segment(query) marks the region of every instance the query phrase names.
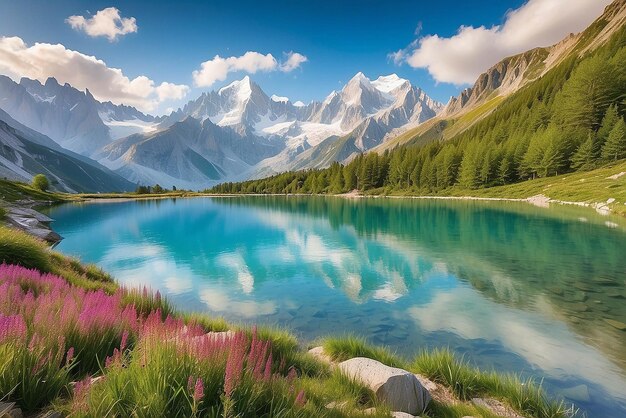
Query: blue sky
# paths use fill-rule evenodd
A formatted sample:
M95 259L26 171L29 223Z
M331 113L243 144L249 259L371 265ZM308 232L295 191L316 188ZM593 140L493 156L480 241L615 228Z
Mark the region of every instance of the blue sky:
M201 64L217 55L224 57L238 57L249 51L272 55L279 62L285 59L284 53L294 51L307 57L307 61L291 72L259 71L250 75L266 92L305 102L323 99L332 89L338 89L359 70L371 78L394 72L421 87L433 98L445 102L474 78L474 74L447 74L443 71L437 72L434 54L428 55L425 47L421 57L410 59L417 46L410 43L427 35L439 35L437 40L454 38L462 26L484 29L488 36L495 35L489 30L497 25L503 25L509 17L507 13L528 6L523 0L427 1L338 1L189 1L93 1L63 0L52 1L14 0L0 0L0 37L20 37L28 48L37 43L62 44L64 48L103 60L108 68L119 68L129 80L142 75L154 81L155 85L166 82L190 87L185 97L153 102L152 113L162 113L168 108L177 107L206 90L216 89L245 75L245 71L236 71L208 86L194 86L193 71L199 70ZM109 7L118 8L122 18L135 17L138 31L119 36L113 42L103 36L93 37L70 26L65 20L74 14L89 18L98 11ZM484 49L489 39L476 46L478 54L471 64L480 68L493 64L502 57L489 56L481 61L480 48ZM535 43L550 43L561 34L540 34L539 41L532 39ZM404 58L395 64L388 54L404 48ZM468 63L451 61L438 64L462 70ZM568 2L564 0L530 0L535 3ZM597 0L571 0L576 2L589 4ZM506 54L510 50L506 49L493 54ZM419 24L421 31L415 34Z

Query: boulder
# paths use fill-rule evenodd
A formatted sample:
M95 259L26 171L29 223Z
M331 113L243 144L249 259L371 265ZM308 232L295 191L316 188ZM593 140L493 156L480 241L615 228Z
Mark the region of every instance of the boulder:
M425 410L431 398L429 393L421 384L415 375L404 370L387 366L373 359L358 357L343 362L338 365L341 371L346 375L359 381L376 393L378 399L386 403L392 411L404 412L413 415L419 415Z
M309 354L318 360L323 363L329 364L333 364L332 358L325 352L323 347L322 346L318 346L313 348L308 351Z
M391 416L395 418L415 418L415 416L407 413L405 412L396 411L391 413Z

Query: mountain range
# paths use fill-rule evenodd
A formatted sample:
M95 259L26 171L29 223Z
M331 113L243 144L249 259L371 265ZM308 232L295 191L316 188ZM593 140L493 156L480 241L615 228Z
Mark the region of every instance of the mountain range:
M394 74L380 77L372 81L359 72L339 91L332 91L324 101L305 104L274 95L269 96L247 76L218 90L205 93L168 116L158 117L144 114L132 107L98 102L88 90L82 92L67 84L61 85L52 77L44 83L24 78L19 83L0 75L0 107L17 122L49 137L64 148L95 160L133 183L183 187L197 189L225 181L253 178L301 167L322 167L334 161L345 161L380 144L393 129L421 124L443 110L443 105L431 99L420 89Z
M581 56L606 42L626 21L626 2L618 0L589 28L579 34L572 34L553 46L537 48L506 58L479 76L475 84L444 105L432 99L422 90L394 74L371 80L359 71L341 90L331 92L323 101L306 104L266 93L247 76L216 91L207 92L166 116L157 117L145 114L132 107L97 101L88 90L84 92L50 78L44 83L24 78L17 83L8 77L0 76L0 120L3 124L1 167L5 176L27 180L29 176L45 169L24 161L45 161L42 152L48 156L62 154L78 164L85 164L100 173L98 178L112 179L110 189L127 190L137 184L194 189L203 189L219 183L261 178L285 171L328 167L334 162L347 163L359 154L369 151L381 152L403 146L453 138L489 115L508 97L541 78L573 55ZM84 184L78 181L70 182L61 172L54 172L55 183L63 190L104 190L104 185ZM29 154L34 146L39 147L39 157Z

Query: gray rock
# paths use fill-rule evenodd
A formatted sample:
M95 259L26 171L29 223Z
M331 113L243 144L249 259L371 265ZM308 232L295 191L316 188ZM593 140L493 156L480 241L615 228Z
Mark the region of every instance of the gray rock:
M396 411L391 413L391 416L395 418L414 418L415 416L405 412Z
M379 400L386 402L391 409L397 411L415 415L420 414L425 410L431 399L429 392L423 387L415 375L404 370L387 366L375 360L358 357L340 363L339 368L346 375L359 381L376 393Z

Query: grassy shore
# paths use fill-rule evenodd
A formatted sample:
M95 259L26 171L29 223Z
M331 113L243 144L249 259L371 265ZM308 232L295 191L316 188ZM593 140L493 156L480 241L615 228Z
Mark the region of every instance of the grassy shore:
M234 326L223 319L197 314L180 314L159 294L144 290L120 288L110 276L95 266L87 265L52 251L43 243L19 231L0 227L0 400L15 402L26 412L53 409L72 416L110 416L233 417L237 416L308 417L340 417L365 416L365 409L375 408L374 417L389 416L390 412L369 389L339 373L337 369L311 356L289 332L283 330ZM528 417L563 417L569 414L563 404L549 400L538 385L514 377L485 373L456 358L448 351L421 352L414 360L401 358L383 348L373 347L354 337L325 339L321 341L328 355L338 361L357 356L365 356L424 375L446 388L455 398L449 402L433 401L426 412L429 417L494 416L489 412L466 401L472 397L487 396L501 400ZM206 334L229 330L229 334Z
M605 166L589 172L579 172L545 178L536 179L509 185L478 189L466 189L459 186L455 186L432 195L441 196L462 197L467 196L483 198L526 199L530 197L542 194L553 200L565 202L593 204L607 202L610 198L615 200L607 206L616 214L626 216L626 160L618 163ZM377 189L376 194L384 193L400 196L409 196L416 195L415 191L400 191Z

